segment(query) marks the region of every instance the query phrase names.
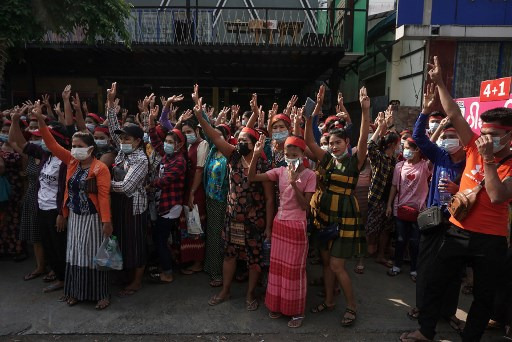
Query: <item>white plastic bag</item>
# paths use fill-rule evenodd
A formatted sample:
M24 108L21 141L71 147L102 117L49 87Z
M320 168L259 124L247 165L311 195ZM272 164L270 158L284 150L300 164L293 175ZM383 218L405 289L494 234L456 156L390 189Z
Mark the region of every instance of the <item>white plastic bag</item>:
M123 262L122 257L117 240L115 236L111 236L110 238L105 238L100 247L94 259L95 264L99 270L122 270L123 266Z
M185 215L187 222L187 229L189 234L194 235L202 234L203 232L201 225L200 217L198 207L197 205L194 205L194 208L191 210L188 206L184 206L185 208Z

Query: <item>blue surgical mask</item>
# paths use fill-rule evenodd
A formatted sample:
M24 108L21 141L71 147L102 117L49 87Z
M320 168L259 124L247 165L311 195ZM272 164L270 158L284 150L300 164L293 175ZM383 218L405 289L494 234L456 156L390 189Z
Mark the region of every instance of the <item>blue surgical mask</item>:
M194 134L186 134L187 143L190 145L195 143L197 140L197 136Z
M96 125L94 124L88 123L87 122L86 127L89 131L89 132L94 133L94 131L96 127Z
M0 142L7 142L8 140L8 134L0 134Z
M164 152L169 155L172 155L174 152L174 144L169 143L165 142L164 143Z
M289 135L289 132L287 131L284 131L280 132L276 132L272 134L272 139L279 143L280 143L284 142Z
M143 140L146 144L147 143L150 141L149 136L149 134L148 133L144 133Z
M43 141L41 140L32 140L29 142L35 145L41 146Z
M459 139L438 139L437 144L438 146L446 151L450 154L456 153L462 147L459 142Z
M496 153L502 150L505 146L505 144L500 144L501 142L502 137L494 137L492 138L493 142L493 153Z
M120 148L123 153L128 154L132 153L134 149L132 145L133 144L120 144Z
M45 140L41 140L41 147L44 151L49 152L50 152L50 151L46 145L44 141Z
M94 140L98 148L103 148L107 146L108 145L108 141L104 139L100 139L96 140L96 139Z
M403 150L403 157L408 160L410 160L414 158L414 151L411 150L407 148Z

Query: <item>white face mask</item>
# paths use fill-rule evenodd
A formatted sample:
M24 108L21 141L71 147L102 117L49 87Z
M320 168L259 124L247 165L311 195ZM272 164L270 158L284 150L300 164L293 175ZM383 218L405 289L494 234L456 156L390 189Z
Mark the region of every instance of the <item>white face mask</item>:
M76 147L71 149L71 153L72 157L78 160L82 161L88 158L89 156L89 150L92 148L88 147Z
M299 166L301 161L300 158L289 158L285 157L285 161L289 167L291 165L294 170L298 170L297 169Z
M411 150L407 148L403 150L403 157L408 160L410 160L414 158L414 151Z
M459 139L438 139L436 143L441 148L445 150L450 154L451 154L455 153L463 147L460 144Z
M320 147L322 148L321 149L327 152L329 151L329 146L328 145L324 145Z
M441 123L435 122L429 122L429 129L431 133L432 131L432 133L436 131L440 124Z

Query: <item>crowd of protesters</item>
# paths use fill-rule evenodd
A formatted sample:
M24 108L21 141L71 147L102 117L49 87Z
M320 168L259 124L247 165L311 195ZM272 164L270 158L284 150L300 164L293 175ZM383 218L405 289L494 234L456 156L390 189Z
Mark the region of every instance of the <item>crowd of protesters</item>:
M108 89L104 115L89 113L87 105L67 86L62 93L63 112L58 104L52 109L48 97L2 111L0 142L0 253L22 260L32 245L36 267L23 278L27 281L41 277L48 283L43 292L64 291L60 300L70 306L93 300L98 311L110 306L110 275L124 284L117 295L127 298L142 289L146 273L151 283L171 284L176 271L188 276L205 271L210 277L209 285L220 289L207 303L213 307L229 300L233 279L248 281L245 302L247 311L257 310L261 302L255 291L260 283L265 287L264 303L272 320L287 315L290 329L302 326L307 311L314 314L332 311L337 303L336 295L342 291L346 307L339 323L349 327L357 321L357 302L346 260L356 258L354 271L362 275L369 259L385 266L389 277L399 276L408 265L409 277L416 287L416 307L406 314L419 322L420 330L402 335L400 341L432 341L438 320L445 319L467 341L479 341L487 325L501 325L512 339L512 300L509 204L512 197L511 109L499 108L482 113L481 135L474 134L444 85L437 56L429 67L430 82L425 87L422 110L412 130L397 131L393 122L400 105L395 100L371 122L370 100L363 86L358 94L362 111L358 133L339 93L336 114L322 113L325 88L321 85L313 107L297 105L298 99L295 95L281 112L275 103L266 115L253 93L249 111L241 113L238 104L216 112L204 103L195 84L192 95L194 106L178 115L177 105L184 96L161 97L161 108L152 94L139 101L139 113L131 116L119 104L116 82ZM113 236L118 240L123 262L123 271L115 274L95 266L94 258L104 239ZM466 323L458 319L456 315L460 290L474 297ZM306 306L307 285L323 285L323 302L307 310ZM441 216L440 223L426 229L421 225L417 215L434 208ZM458 194L471 201L463 217L455 216L450 196ZM322 278L308 280L306 273L307 256L322 266ZM197 213L200 229L191 229L186 220L190 212ZM440 104L443 111L433 111Z

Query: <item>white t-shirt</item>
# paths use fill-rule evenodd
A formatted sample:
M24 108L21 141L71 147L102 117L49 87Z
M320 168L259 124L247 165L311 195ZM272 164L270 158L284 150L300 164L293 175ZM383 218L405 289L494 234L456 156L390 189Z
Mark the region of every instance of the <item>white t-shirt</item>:
M54 156L50 156L42 168L39 176L40 186L38 193L38 202L40 210L50 210L57 209L57 203L58 181L59 171L62 161Z

